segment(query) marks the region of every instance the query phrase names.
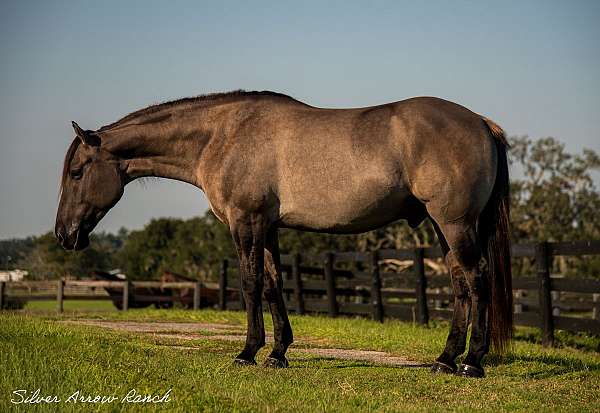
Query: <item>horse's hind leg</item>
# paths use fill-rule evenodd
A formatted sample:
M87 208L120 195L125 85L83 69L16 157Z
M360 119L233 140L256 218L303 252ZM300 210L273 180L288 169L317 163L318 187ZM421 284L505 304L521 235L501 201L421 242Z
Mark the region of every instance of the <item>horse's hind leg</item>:
M484 371L480 363L489 348L488 314L489 288L487 274L480 269L481 250L478 245L475 225L467 222L437 222L445 237L449 247L452 258L456 260L456 264L464 275L471 302L471 319L472 328L468 354L459 368L457 374L469 377L484 377Z
M270 367L279 368L288 366L288 362L285 356L288 347L293 341L293 336L283 296L283 282L281 274L280 259L278 239L278 229L274 225L267 234L265 253L265 285L264 296L269 306L271 312L274 328L274 343L272 351L265 361L265 366Z
M452 282L454 297L453 314L450 330L444 351L436 360L432 366L431 372L436 373L454 373L458 370L455 361L456 358L465 351L470 309L471 305L468 287L465 276L449 248L444 235L435 221L431 219L432 224L437 234Z

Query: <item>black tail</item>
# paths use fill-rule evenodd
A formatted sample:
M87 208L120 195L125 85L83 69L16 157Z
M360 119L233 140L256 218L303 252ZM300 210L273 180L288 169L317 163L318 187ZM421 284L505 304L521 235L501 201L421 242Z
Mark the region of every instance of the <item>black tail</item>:
M513 332L513 314L512 285L510 239L510 208L509 175L507 155L508 144L503 130L491 120L483 118L490 132L495 139L498 156L497 175L491 196L479 219L478 233L482 248L488 262L489 278L491 289L491 300L489 310L489 322L490 340L493 347L500 354L509 347Z

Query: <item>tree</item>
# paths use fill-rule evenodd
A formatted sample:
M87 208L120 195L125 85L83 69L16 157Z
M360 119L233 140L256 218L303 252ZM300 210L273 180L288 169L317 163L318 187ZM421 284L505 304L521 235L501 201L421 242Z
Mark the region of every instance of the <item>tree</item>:
M154 219L141 230L131 232L119 254L117 259L121 264L124 271L131 279L140 279L157 278L166 270L171 271L202 280L214 279L220 261L224 258L234 256L235 252L229 231L226 226L217 221L212 212L207 212L204 216L185 220L168 218Z
M600 195L593 180L592 172L600 168L600 158L596 152L585 148L580 155L566 152L564 145L553 138L545 138L534 141L526 137L511 139L511 157L513 169L523 177L513 177L511 181L511 223L513 243L526 242L551 241L600 240ZM555 270L564 275L580 275L600 277L600 257L559 257L555 259ZM522 260L520 274L531 273L533 269L530 260Z
M522 242L532 240L541 240L554 241L600 239L600 195L595 187L591 172L600 168L600 157L593 150L585 149L580 156L566 153L564 145L553 138L546 138L535 141L523 137L511 139L511 153L512 165L523 174L523 178L513 178L511 188L513 241Z
M104 233L94 234L90 237L90 246L85 250L76 252L72 251L65 251L58 243L53 233L49 232L33 239L31 248L26 256L20 260L18 266L29 271L29 279L50 279L62 277L79 278L88 276L92 270L110 270L114 264L112 258L122 242L118 236Z
M16 238L4 240L0 240L0 269L15 269L20 261L24 259L32 250L34 243L34 237L29 237L22 239L16 239Z

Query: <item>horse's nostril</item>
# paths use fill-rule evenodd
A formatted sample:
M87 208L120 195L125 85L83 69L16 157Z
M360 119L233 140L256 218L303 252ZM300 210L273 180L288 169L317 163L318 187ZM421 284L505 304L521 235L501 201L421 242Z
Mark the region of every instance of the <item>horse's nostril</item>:
M71 227L68 231L66 235L67 237L72 238L76 237L79 230L79 228L77 227Z
M66 238L66 232L65 228L63 224L58 224L55 226L55 230L54 232L56 237L61 244L63 244Z

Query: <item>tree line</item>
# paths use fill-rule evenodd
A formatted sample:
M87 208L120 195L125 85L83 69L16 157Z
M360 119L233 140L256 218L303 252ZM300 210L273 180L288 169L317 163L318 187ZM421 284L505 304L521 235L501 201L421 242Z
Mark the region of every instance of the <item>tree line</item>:
M115 234L101 232L92 235L89 249L79 252L65 252L57 243L52 232L33 237L0 241L0 268L19 268L28 270L32 279L48 279L60 277L87 277L92 270L108 270L118 268L132 279L151 279L159 277L163 271L168 270L203 280L214 280L221 259L235 256L235 250L227 227L209 211L203 215L189 219L160 218L151 220L143 229L130 231L123 228ZM517 242L589 240L600 239L600 193L594 184L594 175L600 168L600 158L595 151L587 149L578 154L568 153L563 143L553 138L534 140L525 137L511 138L510 158L512 175L511 183L512 241ZM315 254L325 251L368 251L380 248L407 248L436 245L437 241L432 225L427 220L413 231L403 220L367 233L355 235L334 235L303 232L284 229L280 230L280 244L282 253L302 252ZM577 272L600 278L600 256L583 259L574 258L558 260L555 264L560 272L566 274ZM526 273L532 267L525 261L520 269Z

